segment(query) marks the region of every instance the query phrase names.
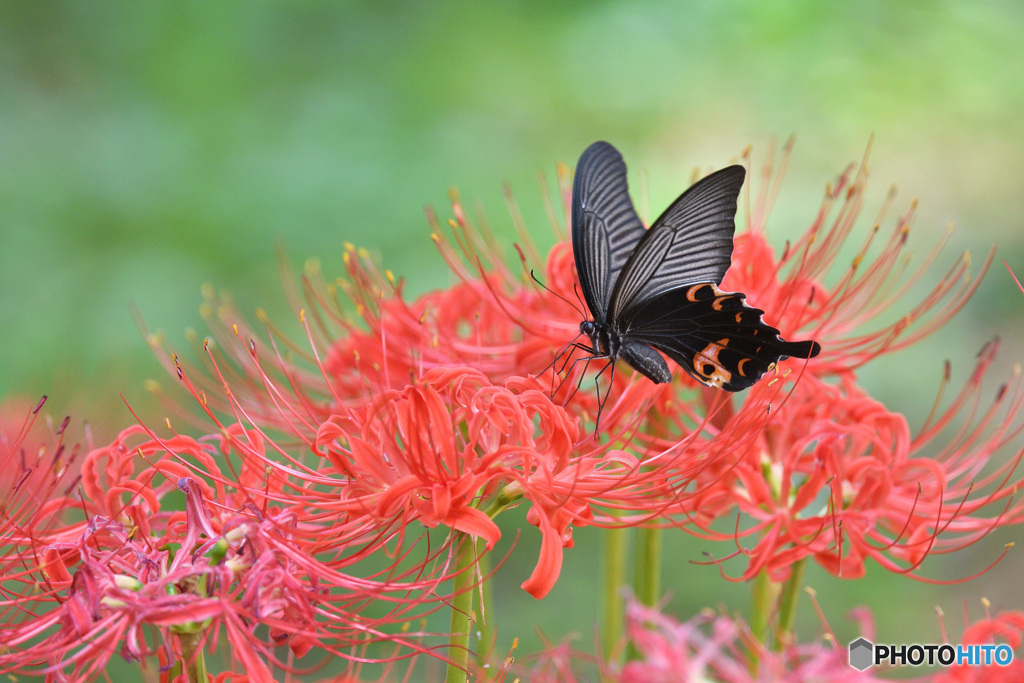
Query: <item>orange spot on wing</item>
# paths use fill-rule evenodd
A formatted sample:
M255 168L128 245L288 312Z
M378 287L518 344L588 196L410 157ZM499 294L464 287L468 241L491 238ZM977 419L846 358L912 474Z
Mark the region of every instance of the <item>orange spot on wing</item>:
M730 343L727 337L714 342L710 343L701 351L694 355L693 368L696 374L700 377L710 386L721 387L732 379L732 374L722 364L719 359L719 354Z
M715 286L710 284L706 283L693 286L688 289L686 295L687 300L692 302L696 302L700 300L699 295L700 290L706 287L713 287Z

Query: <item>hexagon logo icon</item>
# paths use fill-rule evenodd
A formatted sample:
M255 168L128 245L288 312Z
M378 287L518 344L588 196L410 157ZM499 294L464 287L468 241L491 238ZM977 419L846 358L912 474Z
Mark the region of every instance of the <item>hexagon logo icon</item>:
M862 637L852 641L849 645L849 664L854 668L860 671L863 671L873 665L873 644Z

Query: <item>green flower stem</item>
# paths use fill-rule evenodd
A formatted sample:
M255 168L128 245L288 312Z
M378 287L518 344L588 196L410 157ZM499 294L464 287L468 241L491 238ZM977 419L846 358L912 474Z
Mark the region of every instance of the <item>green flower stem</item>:
M640 547L641 551L638 555L638 563L635 580L635 594L642 604L653 607L660 599L661 557L663 529L659 528L642 528L640 532Z
M774 640L773 649L779 652L790 641L795 620L796 608L799 594L807 564L806 556L793 564L789 578L783 585L781 594L779 598L779 617Z
M629 530L624 528L612 528L605 531L604 586L604 596L602 624L602 638L604 645L604 655L609 662L622 637L624 624L624 602L621 589L626 583L626 552L629 536Z
M480 588L481 602L479 613L476 617L476 630L481 644L477 656L481 665L489 660L494 643L496 616L494 612L493 591L491 582L488 578L491 571L490 557L486 550L486 542L482 539L476 539L476 561L479 567L478 572L482 582ZM510 485L500 492L483 512L493 520L502 512L523 499L522 489L517 485Z
M490 556L486 551L486 542L482 539L476 539L476 549L477 561L482 582L480 589L481 603L477 620L477 629L480 641L480 649L478 655L482 663L486 663L493 647L494 627L496 616L494 612L492 583L488 577L491 570Z
M775 602L775 596L777 592L777 585L771 581L766 570L762 570L752 582L752 608L749 622L752 634L759 643L766 644L768 633L768 627ZM756 673L758 666L759 659L755 651L751 651L749 665L750 673Z
M473 590L471 586L476 575L473 565L477 561L476 543L471 537L461 532L455 532L455 543L457 544L455 569L457 573L453 583L453 595L452 599L448 656L451 662L447 665L446 683L465 683L469 678L470 634L473 627Z
M205 660L202 646L202 632L184 633L178 635L182 650L182 656L189 683L206 683L208 678L205 666Z

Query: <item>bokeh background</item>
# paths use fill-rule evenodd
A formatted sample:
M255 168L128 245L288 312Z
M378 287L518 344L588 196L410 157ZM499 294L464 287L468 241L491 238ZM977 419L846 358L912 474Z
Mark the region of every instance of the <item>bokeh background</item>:
M771 141L798 134L793 160L769 227L776 245L804 229L815 215L825 183L862 154L873 134L872 183L861 227L866 232L891 183L900 189L890 222L916 197L921 202L911 244L922 257L952 222L958 228L934 271L933 283L965 248L982 256L991 247L1024 274L1024 116L1023 4L1014 2L709 2L511 2L167 3L0 3L0 395L51 396L51 410L89 419L97 435L108 435L131 420L119 393L145 415L156 415L143 380L163 375L134 323L130 307L184 348L186 327L201 329L199 289L205 282L232 292L243 311L263 307L278 321L291 320L280 288L274 248L283 245L294 265L316 255L328 274L339 273L344 240L366 247L418 293L451 281L429 238L422 207L435 204L445 218L448 187L485 210L497 232L512 238L500 185L507 180L542 246L552 242L536 178L562 160L571 164L590 141L607 138L623 151L636 183L643 172L655 212L678 194L695 168L722 167L751 144L758 164ZM1024 355L1020 342L1024 299L998 260L975 298L948 327L916 348L876 363L861 376L872 394L919 421L931 404L947 358L961 383L983 342L998 333L1006 345L999 371L1007 376ZM936 604L960 622L965 605L978 617L983 595L999 607L1021 607L1019 552L977 581L936 587L873 571L861 582L840 582L812 569L808 578L841 638L854 632L844 613L855 604L873 608L881 641L937 641ZM499 573L498 600L503 644L520 635L524 653L537 643L534 625L555 640L574 630L588 649L597 612L592 581L601 535L581 529L553 596L537 603L517 588L533 566L535 535L527 528L518 551ZM721 582L714 570L691 565L703 546L681 537L665 574L671 609L684 617L707 605L745 609L749 587ZM923 574L959 577L981 570L1018 531L1010 529L968 553L927 562ZM819 626L805 600L799 628L811 636Z

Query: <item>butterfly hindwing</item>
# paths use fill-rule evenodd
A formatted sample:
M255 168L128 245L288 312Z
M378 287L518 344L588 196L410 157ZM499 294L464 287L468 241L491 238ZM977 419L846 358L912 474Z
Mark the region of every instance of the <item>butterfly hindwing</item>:
M688 189L665 211L642 237L619 276L611 297L608 313L609 318L615 317L636 303L648 301L669 290L681 285L705 282L720 283L731 262L738 196L745 177L745 168L733 165L704 177Z
M621 323L623 346L637 344L646 345L662 351L700 382L732 391L748 388L781 359L788 357L808 358L818 354L820 346L814 341L790 342L781 339L779 330L762 321L763 311L745 304L743 294L723 292L714 283L703 283L671 289L625 313Z
M635 211L629 196L625 164L619 152L607 142L595 142L585 150L577 165L573 186L572 219L572 239L574 256L584 298L595 320L606 321L613 289L621 271L646 231Z

